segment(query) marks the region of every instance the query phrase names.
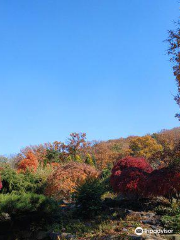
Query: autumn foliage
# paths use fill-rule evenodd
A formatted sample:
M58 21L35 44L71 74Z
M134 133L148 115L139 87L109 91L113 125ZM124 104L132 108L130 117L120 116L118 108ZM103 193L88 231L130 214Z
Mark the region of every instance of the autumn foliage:
M145 194L148 196L156 196L154 197L160 196L167 197L171 202L173 197L178 199L180 196L180 172L178 168L176 167L168 167L164 168L160 168L162 169L155 170L150 174L146 180L146 185Z
M144 183L146 179L147 175L147 173L140 169L131 167L131 168L124 169L119 177L118 182L116 182L115 188L117 191L118 192L122 193L125 195L133 197L137 197L143 195L144 187Z
M140 169L145 171L146 172L150 172L152 171L152 167L150 165L144 158L138 157L133 157L129 156L119 160L114 167L113 166L112 172L119 170L121 171L128 168L132 167Z
M115 192L119 193L128 194L136 194L134 195L138 194L143 191L143 187L142 184L145 180L148 173L152 172L153 169L150 165L144 158L127 157L118 161L114 167L113 167L111 176L110 181L113 188Z
M27 170L33 172L35 172L37 170L39 163L37 158L32 151L28 151L26 154L26 157L19 162L18 167L18 172L26 172Z
M98 177L99 173L95 168L89 165L83 163L71 162L64 165L61 165L55 169L48 179L47 182L47 186L45 191L46 195L55 197L56 199L63 198L69 198L72 193L74 192L76 187L84 182L86 178L94 178Z
M167 197L171 202L173 197L179 200L180 196L180 169L179 164L170 165L167 167L161 168L154 170L151 167L145 160L144 158L138 158L129 157L119 160L113 168L110 180L112 186L115 192L120 193L126 196L131 197L156 197L160 196Z
M163 150L162 146L152 137L149 135L141 137L136 137L131 140L130 143L129 147L131 152L131 155L137 157L143 157L147 159L148 159L154 154Z
M180 158L180 129L176 128L169 131L165 130L154 134L141 137L131 136L127 138L99 142L95 141L89 142L86 141L86 134L82 133L72 133L66 143L56 141L52 143L47 143L35 146L30 146L22 149L16 158L16 172L25 174L30 172L36 175L47 172L45 176L46 184L45 194L57 198L55 199L65 198L69 198L79 184L83 183L86 178L91 177L96 178L102 170L102 172L112 168L112 173L110 179L111 185L116 193L120 193L127 196L145 197L162 196L169 198L173 196L178 197L180 194L180 188L179 184L180 180L180 171L169 165ZM151 167L150 163L152 164L153 168Z

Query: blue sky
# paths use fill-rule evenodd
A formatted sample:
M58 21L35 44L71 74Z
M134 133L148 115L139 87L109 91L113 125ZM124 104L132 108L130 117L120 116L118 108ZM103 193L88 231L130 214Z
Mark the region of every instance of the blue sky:
M1 112L0 123L0 154L17 153L21 148L31 144L36 144L58 140L65 141L71 132L86 132L89 140L104 140L135 135L141 135L179 126L179 122L174 116L178 109L173 99L176 92L176 86L172 72L171 65L166 54L167 44L162 41L167 38L167 30L174 27L173 20L177 20L179 15L179 5L178 0L153 0L149 1L141 0L63 0L32 0L28 1L20 0L0 0L0 108Z

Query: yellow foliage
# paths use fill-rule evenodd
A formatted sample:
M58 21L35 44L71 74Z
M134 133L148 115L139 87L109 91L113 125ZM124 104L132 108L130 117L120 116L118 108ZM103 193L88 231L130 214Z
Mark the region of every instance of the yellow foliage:
M132 156L143 157L147 159L151 157L151 156L157 152L159 152L163 150L163 148L160 144L159 145L155 139L148 135L141 137L135 137L131 140L129 145L130 151L130 153Z

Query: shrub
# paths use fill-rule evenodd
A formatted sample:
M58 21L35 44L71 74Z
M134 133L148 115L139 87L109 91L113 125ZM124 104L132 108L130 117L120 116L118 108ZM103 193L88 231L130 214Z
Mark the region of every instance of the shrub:
M85 218L89 218L94 216L99 213L102 207L102 202L101 198L104 192L104 189L100 180L98 179L92 179L88 178L83 184L77 187L75 195L76 203L76 204L78 207L78 214Z
M130 167L132 167L137 168L149 173L153 170L151 166L145 159L146 158L136 157L130 157L130 156L119 160L115 165L112 170L113 173L120 170L121 171Z
M161 220L161 221L163 225L166 229L172 229L174 233L180 233L180 204L175 202L168 206L158 206L155 210L157 214L162 215Z
M165 167L167 168L163 168L156 170L154 170L149 176L146 183L148 192L147 190L146 194L149 196L161 196L169 198L170 202L172 202L172 199L175 198L179 199L180 193L180 174L178 169L169 167Z
M42 193L45 183L46 179L44 177L43 179L41 175L34 174L30 172L26 172L26 174L20 173L18 173L13 169L8 166L7 166L2 169L1 168L2 185L3 183L2 193L23 192L27 192Z
M178 206L175 207L175 208L172 206L163 206L161 205L155 208L155 212L159 215L165 215L174 216L178 214L180 214L180 207Z
M143 170L135 168L128 168L124 170L123 170L118 180L118 183L116 187L117 191L125 195L126 196L138 198L138 197L143 196L144 190L144 182L146 181L146 177L147 173L146 174Z
M89 177L96 178L99 174L99 173L96 169L89 165L82 163L72 162L68 162L70 163L57 167L49 177L47 181L47 186L45 192L47 196L52 196L56 198L56 199L60 199L64 198L69 199L77 186L85 181L87 177Z
M103 186L107 193L108 192L112 192L112 188L110 184L110 180L111 172L110 168L106 168L102 170L100 177L101 181Z
M3 185L2 192L5 193L10 193L14 191L17 192L24 192L27 186L26 181L25 183L23 174L19 174L13 169L8 166L5 166L1 171L2 181Z
M168 172L166 168L162 169L155 170L150 174L148 179L147 182L147 188L146 195L151 196L166 196L168 195L168 191L170 191L171 187L171 181L168 181L168 177L169 171Z
M132 195L137 197L138 196L154 197L161 196L168 198L171 203L172 199L176 197L177 201L180 197L180 176L179 165L171 165L167 167L152 171L151 166L142 158L136 158L128 157L121 160L113 167L110 181L114 191L118 193L122 193L128 196Z
M57 211L58 206L56 202L48 198L43 195L40 195L32 193L27 193L17 194L11 193L13 194L0 194L0 203L1 201L0 208L0 212L3 212L8 213L12 216L24 215L28 213L32 213L35 212L41 214L39 215L48 214L52 214L56 211Z
M114 167L113 166L112 173L110 178L110 182L112 186L114 191L118 193L131 194L136 194L143 193L143 186L142 184L145 180L148 173L152 172L152 168L149 163L148 164L144 158L127 157L118 161Z
M161 221L164 227L164 228L168 229L172 229L173 231L173 233L180 233L180 214L173 216L166 215L161 218Z

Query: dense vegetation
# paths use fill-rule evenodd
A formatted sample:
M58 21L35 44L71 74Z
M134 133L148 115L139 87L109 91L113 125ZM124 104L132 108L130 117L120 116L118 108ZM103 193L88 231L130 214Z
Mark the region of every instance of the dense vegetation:
M29 146L23 149L16 156L9 158L1 156L0 171L1 180L0 185L0 198L1 226L6 226L8 221L2 221L4 214L8 214L10 221L9 229L28 229L33 232L39 229L46 231L67 231L81 235L99 231L98 226L101 228L105 224L107 228L109 223L115 221L117 213L110 213L108 209L115 205L125 209L126 208L134 210L148 210L147 206L143 204L144 199L151 202L149 206L153 205L152 201L158 202L159 196L163 199L156 209L157 213L161 215L161 222L162 226L173 228L175 232L179 232L180 228L179 222L180 206L178 202L180 197L180 128L176 128L171 130L164 130L158 133L150 134L142 137L132 136L104 142L87 142L85 134L72 133L66 143L57 142L44 144L36 146ZM86 228L86 222L90 220L94 222L90 227ZM122 212L121 220L126 214ZM5 231L6 227L3 227L1 231ZM174 211L174 204L176 204L176 208ZM166 202L165 207L162 202Z

